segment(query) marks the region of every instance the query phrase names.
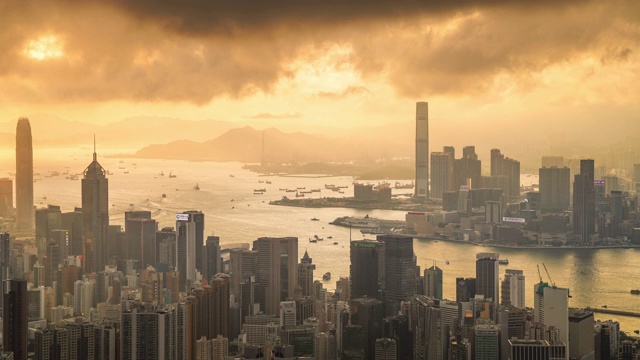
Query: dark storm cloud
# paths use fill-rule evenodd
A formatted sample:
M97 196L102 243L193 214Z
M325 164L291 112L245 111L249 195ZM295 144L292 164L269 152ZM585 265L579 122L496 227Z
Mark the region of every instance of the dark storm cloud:
M0 34L0 101L80 102L122 100L129 101L169 101L202 104L221 96L240 98L256 92L271 92L281 80L294 76L289 64L298 58L320 56L328 43L346 45L353 50L348 59L365 79L383 76L402 95L412 97L427 95L483 93L497 75L505 74L526 80L529 73L571 60L580 54L591 53L604 64L633 61L638 43L638 6L635 1L615 1L606 2L567 0L522 1L488 0L361 1L355 0L294 1L230 0L127 0L84 2L65 0L36 1L0 2L3 30ZM43 34L56 34L63 45L65 57L40 62L24 57L25 44ZM317 94L326 97L340 98L351 93ZM450 22L461 18L453 27Z

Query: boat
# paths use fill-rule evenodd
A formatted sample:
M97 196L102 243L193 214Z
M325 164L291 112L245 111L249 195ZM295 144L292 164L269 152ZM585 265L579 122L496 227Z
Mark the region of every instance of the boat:
M309 242L312 243L317 243L317 240L315 239L309 238Z
M640 330L634 330L635 335L636 334L640 334Z
M264 183L264 181L262 180L257 181L260 183Z
M166 198L166 194L164 192L162 195L162 198Z
M507 259L499 259L498 262L500 265L507 265L509 264L509 260Z
M230 174L229 177L236 177L232 174Z
M446 265L449 265L450 264L449 260L446 260L444 261Z
M272 184L272 182L270 181L266 181L266 184Z
M261 188L263 189L254 189L254 191L262 192L266 192L267 191L266 188Z
M334 242L333 245L338 245L338 242Z
M254 189L254 195L262 195L265 193L259 189Z
M329 281L331 278L331 273L329 272L325 273L323 276L323 280L325 281Z
M327 239L332 239L333 237L332 236L328 236Z
M168 177L171 178L176 178L176 175L174 175L170 172Z
M299 193L296 192L296 197L305 197L305 194Z
M159 176L164 176L165 175L163 171L162 170L159 174Z
M319 221L319 219L314 217L314 218L311 219L311 221Z
M632 289L630 292L631 294L636 295L640 295L640 289Z
M124 171L124 174L129 174L129 171Z
M195 186L194 185L194 190L200 190L200 188L197 182Z
M324 238L320 238L318 235L314 235L314 239L320 241L324 240L322 239Z

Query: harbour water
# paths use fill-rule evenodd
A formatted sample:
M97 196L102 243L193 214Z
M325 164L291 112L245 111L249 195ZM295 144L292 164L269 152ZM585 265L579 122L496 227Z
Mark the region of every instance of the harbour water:
M349 274L349 239L362 239L363 235L357 230L328 224L339 216L369 216L377 218L403 220L406 212L387 210L364 210L340 208L301 208L269 205L269 201L292 195L278 189L303 187L308 189L321 188L321 192L305 196L351 196L353 191L351 177L292 177L262 176L242 169L239 163L190 162L182 161L104 158L99 156L100 163L113 174L109 176L110 219L112 224L123 224L124 212L128 210L149 210L162 227L175 225L175 214L185 210L202 210L205 214L205 235L219 235L222 245L234 243L249 243L261 236L295 236L299 238L299 257L307 250L316 265L315 278L321 280L325 272L332 272L332 280L324 283L326 288L335 288L335 281ZM508 268L525 270L528 306L533 307L533 284L539 281L535 265L545 263L556 286L570 288L572 307L599 307L605 305L610 309L640 312L640 296L630 294L630 289L640 289L640 249L565 250L561 249L497 249L466 244L426 240L415 240L414 247L418 264L423 270L435 262L444 272L444 297L455 300L455 277L475 277L475 255L479 252L499 252L501 259L507 258L510 265L501 265L501 274ZM35 161L38 182L34 184L36 206L43 207L49 204L60 205L65 212L80 204L81 181L65 179L65 175L44 177L50 171L81 173L91 160L88 153L80 157L67 156L55 161ZM620 321L625 331L640 329L640 318L596 314L596 319L612 319ZM0 153L1 165L0 176L7 176L14 168L9 157ZM343 194L324 189L324 184L349 185ZM316 243L308 242L315 235L325 239ZM263 195L254 195L254 189L267 189ZM543 281L550 280L542 269ZM170 172L177 177L169 178ZM197 183L200 189L193 189Z

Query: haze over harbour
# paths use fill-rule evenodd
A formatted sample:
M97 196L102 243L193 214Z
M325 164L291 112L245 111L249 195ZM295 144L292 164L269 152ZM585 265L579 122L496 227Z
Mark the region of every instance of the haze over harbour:
M222 247L226 244L249 243L262 236L298 236L300 251L307 250L316 263L318 280L325 271L331 271L334 279L349 276L349 229L327 224L338 217L349 216L404 220L406 212L386 210L364 210L341 208L325 208L315 209L268 205L269 201L279 199L286 194L279 188L324 188L324 184L347 185L351 187L343 195L325 192L318 196L353 196L352 177L337 177L319 178L264 176L242 169L240 163L194 162L187 161L104 158L98 154L98 159L110 173L110 223L124 225L123 212L131 210L148 210L157 221L159 227L175 226L175 214L186 210L199 209L205 214L205 235L220 235ZM536 265L546 264L556 284L570 289L572 307L600 307L604 305L616 310L637 311L636 298L628 293L630 289L640 288L640 281L636 275L640 270L640 249L602 249L598 250L544 249L504 249L428 240L414 240L414 247L418 265L423 269L432 265L435 260L444 273L443 287L445 298L455 298L455 277L473 277L475 271L468 265L473 263L477 252L494 251L500 253L500 257L509 259L509 265L501 265L501 269L515 268L524 270L526 277L526 306L533 306L533 292L529 289L538 282ZM81 173L86 165L88 156L81 151L67 149L59 152L58 160L34 161L35 171L41 174L34 186L34 198L38 207L44 207L48 204L61 206L65 212L80 204L80 181L66 180L63 176L45 177L50 171ZM636 318L599 314L595 318L619 320L624 330L631 331L640 327L640 320ZM353 240L365 238L357 229L351 230ZM315 235L326 238L323 242L313 243L307 241ZM266 188L264 195L254 195L253 189ZM523 181L535 182L538 178L522 176ZM336 286L334 281L323 284L331 290ZM0 176L7 176L6 170L0 168ZM192 188L197 184L201 187L198 192ZM176 178L167 178L170 171ZM318 222L309 220L314 217L319 218ZM547 277L543 270L542 275L546 282ZM267 179L273 184L264 184Z

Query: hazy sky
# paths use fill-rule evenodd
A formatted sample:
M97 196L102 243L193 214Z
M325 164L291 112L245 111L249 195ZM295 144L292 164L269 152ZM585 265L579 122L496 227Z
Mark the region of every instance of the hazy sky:
M290 122L306 126L342 126L407 121L414 118L414 101L429 100L432 120L454 127L482 123L508 126L514 122L533 126L566 124L568 128L585 120L624 123L638 122L640 3L636 0L624 1L544 0L540 1L438 0L400 1L378 0L275 0L114 0L108 1L30 0L0 2L2 30L0 34L0 120L6 121L34 113L48 113L69 119L105 123L136 115L158 115L197 120L209 118L262 124Z

